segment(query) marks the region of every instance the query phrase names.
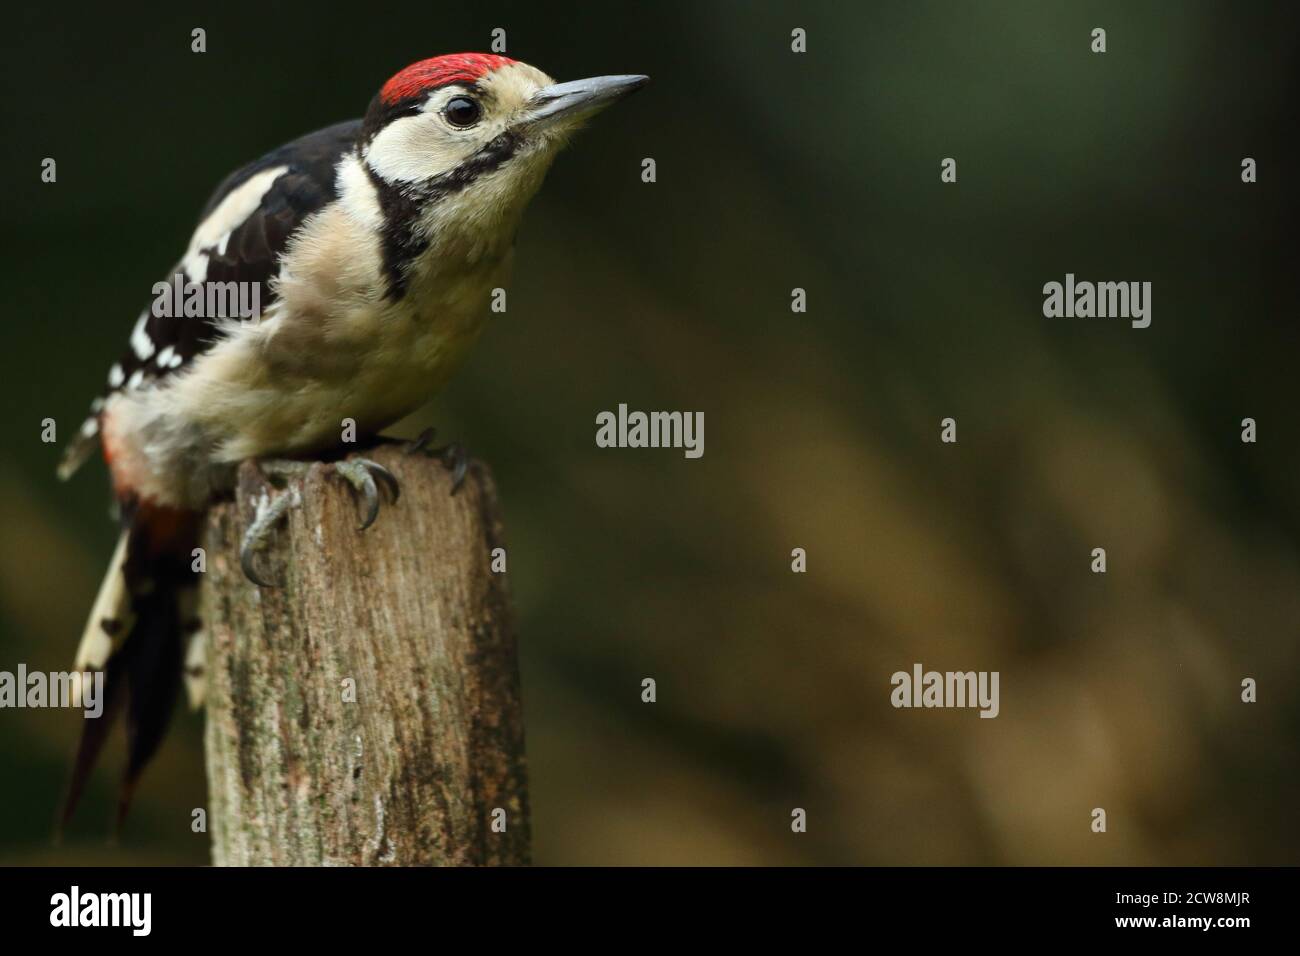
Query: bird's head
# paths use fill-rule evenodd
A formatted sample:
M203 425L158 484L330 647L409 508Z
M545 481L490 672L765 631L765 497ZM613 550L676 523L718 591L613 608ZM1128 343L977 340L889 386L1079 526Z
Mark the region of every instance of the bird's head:
M590 117L645 83L647 76L606 76L558 84L535 67L500 55L467 53L439 56L408 66L386 82L369 107L361 135L359 155L378 184L416 204L457 196L464 213L484 222L516 214L535 192L559 147Z

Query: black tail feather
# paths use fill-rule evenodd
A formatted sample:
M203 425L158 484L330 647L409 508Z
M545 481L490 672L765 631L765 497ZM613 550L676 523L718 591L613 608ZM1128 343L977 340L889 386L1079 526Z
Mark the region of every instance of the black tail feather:
M115 829L121 829L139 776L156 752L164 736L175 708L182 677L183 656L177 592L174 588L158 588L148 599L147 613L138 612L138 623L122 650L129 689L126 714L127 763L120 787Z
M97 719L86 716L58 826L60 832L70 820L118 714L126 710L127 763L120 786L114 830L120 829L142 772L159 748L173 714L182 680L184 636L179 603L181 590L196 587L196 576L191 567L191 550L197 539L197 514L141 507L130 516L130 532L125 570L133 620L129 634L105 666L103 711Z
M105 670L103 707L99 718L83 717L83 727L61 811L56 827L56 841L69 822L82 795L90 774L107 740L112 726L126 699L123 661L119 654L110 660Z

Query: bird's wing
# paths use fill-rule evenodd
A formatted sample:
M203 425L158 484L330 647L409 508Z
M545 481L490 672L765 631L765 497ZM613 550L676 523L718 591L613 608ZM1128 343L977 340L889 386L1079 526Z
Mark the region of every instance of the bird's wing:
M354 145L361 127L360 120L337 124L286 144L229 176L222 182L205 206L186 253L167 278L169 285L179 274L181 282L259 283L260 306L264 311L276 297L272 280L279 271L281 256L292 236L309 217L337 197L335 170L340 156ZM148 384L172 375L212 346L224 334L221 318L156 315L149 306L138 317L122 357L110 370L106 387L92 403L89 415L65 451L57 473L68 479L99 445L100 416L107 400L115 392Z

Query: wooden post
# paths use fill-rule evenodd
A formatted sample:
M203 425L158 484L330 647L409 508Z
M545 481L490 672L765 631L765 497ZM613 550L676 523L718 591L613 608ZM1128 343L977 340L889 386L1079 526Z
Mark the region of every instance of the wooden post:
M253 465L242 466L235 501L213 508L206 531L202 612L207 631L206 754L210 793L209 826L216 865L324 865L527 864L529 824L516 646L504 575L490 571L492 549L504 546L494 486L486 467L475 461L459 494L450 496L451 476L439 461L384 445L367 456L389 468L401 484L400 501L385 504L372 528L357 531L364 509L350 485L319 463L279 492L295 498L257 567L280 587L258 588L243 576L237 556L260 497L277 492Z

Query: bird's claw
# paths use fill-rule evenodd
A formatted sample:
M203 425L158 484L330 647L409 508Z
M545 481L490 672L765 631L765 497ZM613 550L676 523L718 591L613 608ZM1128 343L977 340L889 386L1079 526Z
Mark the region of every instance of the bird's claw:
M461 488L466 478L469 464L468 455L464 447L457 443L453 443L444 447L442 457L443 464L452 472L452 486L450 494L455 496Z
M271 530L282 517L292 503L292 496L290 492L283 492L277 495L264 494L258 499L254 519L247 529L243 538L240 551L240 566L247 579L260 587L275 587L279 584L261 578L255 566L256 554L265 548Z
M367 514L359 530L365 530L371 526L377 518L380 510L380 496L376 477L389 492L392 502L396 503L400 495L400 487L394 475L381 465L368 459L356 458L345 461L337 462L333 465L334 472L347 480L362 496L367 508Z
M450 494L455 495L461 488L466 478L469 464L469 457L464 447L457 443L452 443L439 447L430 447L437 430L431 427L425 429L406 446L405 455L420 453L439 459L452 474L452 486Z
M427 427L414 439L408 442L404 450L404 454L408 456L420 453L429 453L429 448L438 431L433 427Z
M240 551L240 566L247 579L260 587L277 587L279 583L265 580L256 567L257 554L266 548L272 530L295 501L296 492L291 490L274 493L268 490L257 499L255 515L244 535ZM394 475L381 465L367 459L359 458L336 463L332 466L335 473L345 478L363 497L367 506L367 514L361 530L368 528L377 518L380 505L379 484L384 485L394 503L399 499L400 487ZM280 480L304 476L310 467L307 463L292 461L262 461L257 465L265 477Z

